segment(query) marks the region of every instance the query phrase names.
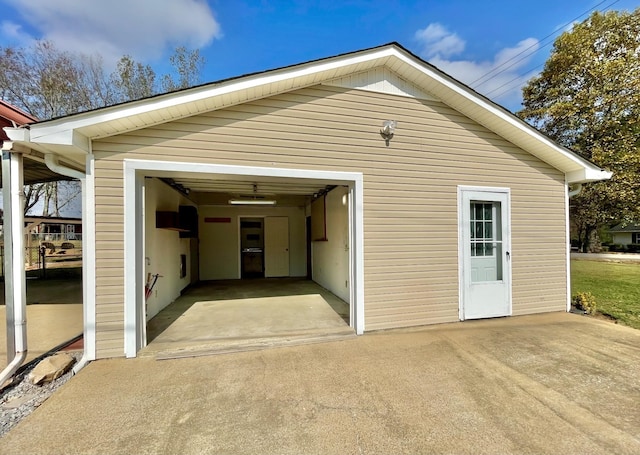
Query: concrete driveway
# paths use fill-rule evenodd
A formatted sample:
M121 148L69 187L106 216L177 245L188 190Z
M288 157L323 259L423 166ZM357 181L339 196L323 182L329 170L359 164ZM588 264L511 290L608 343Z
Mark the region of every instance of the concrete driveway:
M27 335L28 351L25 363L30 361L59 345L83 333L83 309L81 304L40 304L27 306ZM6 307L0 305L0 365L3 369L7 364Z
M418 329L378 332L343 341L205 357L158 361L151 358L102 360L88 366L0 441L0 453L221 454L314 454L485 453L640 454L640 331L574 314L556 313L450 324Z

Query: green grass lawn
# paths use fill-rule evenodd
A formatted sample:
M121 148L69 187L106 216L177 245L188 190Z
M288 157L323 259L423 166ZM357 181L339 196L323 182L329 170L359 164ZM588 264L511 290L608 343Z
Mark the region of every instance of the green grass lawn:
M615 319L619 322L640 330L640 263L621 263L584 260L571 260L571 277L572 295L575 296L579 292L590 292L595 298L598 312Z

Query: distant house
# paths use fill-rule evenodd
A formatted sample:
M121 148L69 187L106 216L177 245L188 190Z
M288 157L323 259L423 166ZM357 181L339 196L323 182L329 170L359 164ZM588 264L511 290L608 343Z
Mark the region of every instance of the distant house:
M82 237L82 218L47 217L43 216L24 216L24 222L25 248L26 246L25 262L30 266L38 262L38 250L45 246L48 256L53 255L60 256L60 251L68 257L73 255L78 256L81 254L80 242ZM4 219L0 216L0 234L4 235ZM4 248L4 242L0 242L2 248ZM69 255L71 249L75 250ZM0 210L0 215L4 213Z
M53 240L60 241L77 240L81 238L82 228L82 218L65 217L25 216L24 220L25 234L29 234L42 237L41 240ZM0 209L0 232L2 232L3 223L2 216L3 213Z
M619 224L611 228L609 232L612 236L612 243L615 245L621 245L640 244L640 224Z
M44 237L50 237L54 240L74 240L78 239L82 232L82 218L31 216L25 218L25 226L31 234L38 234Z

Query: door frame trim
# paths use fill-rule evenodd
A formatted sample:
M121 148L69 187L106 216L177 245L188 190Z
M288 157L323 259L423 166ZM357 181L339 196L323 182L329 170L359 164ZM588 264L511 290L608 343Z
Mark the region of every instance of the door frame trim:
M463 212L464 208L463 201L463 193L469 192L488 193L497 193L504 194L507 200L506 215L506 224L503 219L503 243L505 251L511 252L512 247L511 240L511 189L507 187L495 187L473 186L457 185L457 215L458 237L458 283L459 305L459 320L464 322L464 300L465 294L464 287L465 283L464 278L464 247L465 247L463 235ZM512 289L513 285L512 276L512 260L507 260L505 266L509 280L508 287L509 315L513 315L513 310ZM510 254L511 259L514 254Z
M184 162L157 160L123 159L124 221L124 352L126 357L135 357L147 340L143 331L146 323L140 309L144 307L144 211L139 211L144 202L144 176L161 176L166 173L179 172L199 174L244 176L250 179L253 176L318 180L348 186L350 190L349 205L349 227L352 247L350 261L350 304L351 312L350 325L358 335L363 334L365 329L364 285L364 196L363 172L334 171L214 164L194 161Z
M263 220L263 242L264 240L264 220L268 215L261 214L256 216L240 214L236 216L237 220L237 242L238 264L238 272L237 279L243 279L242 274L242 266L243 268L242 259L242 232L241 223L242 219L249 218L257 219L259 218ZM263 267L264 265L264 255L263 257ZM264 253L264 247L263 249L263 255Z

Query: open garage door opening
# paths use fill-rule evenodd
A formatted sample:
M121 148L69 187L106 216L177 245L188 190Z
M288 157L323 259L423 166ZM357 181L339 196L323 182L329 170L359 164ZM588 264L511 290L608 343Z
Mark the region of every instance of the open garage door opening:
M148 163L135 162L135 171L130 173L130 195L125 206L133 224L125 223L126 237L135 240L135 255L126 261L137 279L125 305L134 323L135 333L127 331L127 356L133 356L151 341L156 344L155 353L165 348L159 343L172 343L181 353L204 349L204 339L224 344L229 340L245 338L250 342L262 338L331 335L334 326L362 334L363 326L357 322L362 316L361 268L358 244L362 242L357 220L361 215L361 178L360 174L254 168L209 166L205 171L148 169ZM136 217L134 207L142 208Z

